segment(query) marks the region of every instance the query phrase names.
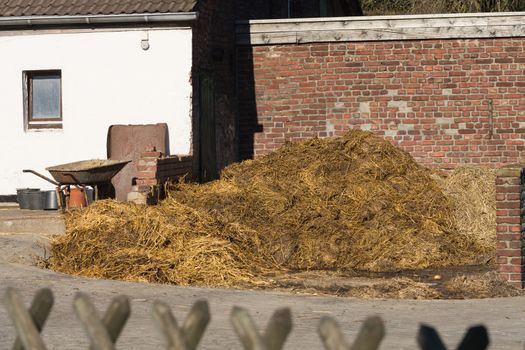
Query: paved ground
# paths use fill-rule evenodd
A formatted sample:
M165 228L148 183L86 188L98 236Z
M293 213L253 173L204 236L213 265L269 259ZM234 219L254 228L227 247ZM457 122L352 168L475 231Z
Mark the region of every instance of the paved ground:
M237 305L247 307L258 324L262 327L275 309L286 306L292 308L294 328L284 349L322 349L316 330L320 319L323 315L331 315L337 318L343 327L348 339L353 339L363 320L369 315L378 314L386 321L387 333L382 349L416 349L415 337L420 322L429 323L437 327L450 348L454 348L468 325L482 323L488 326L492 342L491 349L524 349L525 339L525 297L513 298L455 301L430 301L362 300L331 297L316 297L254 291L190 288L183 288L174 286L93 280L54 273L25 265L6 262L5 257L0 264L0 294L2 298L8 285L18 289L27 304L38 288L51 287L55 295L56 301L49 320L44 329L44 339L49 349L61 349L86 348L87 340L72 310L73 297L79 290L89 294L99 309L105 309L110 299L119 294L126 294L132 298L132 315L118 344L119 349L160 349L163 343L160 335L154 327L151 317L152 300L160 299L169 303L178 319L182 321L193 302L201 298L209 299L212 315L212 320L199 349L242 349L229 322L229 316L232 306ZM4 309L0 307L0 349L9 349L14 339L14 331ZM25 244L31 246L30 236L13 234L9 246L5 244L7 235L0 236L0 256Z
M31 234L46 235L59 234L64 232L64 224L59 211L29 210L20 210L15 207L0 203L0 234Z
M87 347L86 339L72 311L72 300L77 290L90 294L100 311L105 309L110 299L119 293L132 296L132 315L118 344L121 349L151 349L160 348L162 341L151 320L151 306L153 300L160 299L169 303L178 319L182 321L192 303L201 298L209 299L212 313L212 321L202 343L201 349L241 349L240 344L234 334L229 322L229 314L233 305L248 307L259 326L265 324L274 309L285 306L291 307L293 313L294 329L285 349L322 349L316 329L322 315L333 315L338 319L347 334L348 339L352 339L365 317L372 314L379 314L386 321L387 333L382 349L414 349L416 332L420 321L436 325L451 349L458 342L467 325L482 323L488 325L493 344L492 349L523 349L525 338L525 298L515 298L459 301L413 301L379 300L371 301L337 298L324 298L252 291L188 288L163 285L153 285L112 281L101 281L70 277L21 265L0 264L0 274L2 278L1 295L5 294L5 287L12 286L19 290L28 304L35 291L43 287L51 287L56 297L56 304L44 332L46 343L50 349L69 349ZM13 330L5 312L0 313L0 349L8 349L13 340Z
M41 257L47 254L46 248L50 236L54 234L62 234L65 229L61 214L57 211L47 211L19 210L16 206L0 203L0 262L20 263L29 265L34 262L35 257Z

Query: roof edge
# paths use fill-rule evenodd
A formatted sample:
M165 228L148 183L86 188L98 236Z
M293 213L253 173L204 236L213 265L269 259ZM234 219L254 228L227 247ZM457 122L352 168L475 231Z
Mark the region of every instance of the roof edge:
M198 16L197 12L174 12L172 13L149 13L127 14L101 15L84 15L62 16L30 16L8 17L0 17L0 27L26 26L66 25L83 24L108 24L131 23L155 23L178 22L187 22L196 20Z

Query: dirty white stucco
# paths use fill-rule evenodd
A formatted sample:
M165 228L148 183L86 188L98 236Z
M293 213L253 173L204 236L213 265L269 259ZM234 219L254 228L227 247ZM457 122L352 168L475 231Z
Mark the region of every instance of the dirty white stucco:
M148 30L150 48L146 51L141 48L141 40L146 37L146 31L140 30L70 33L57 33L12 35L0 34L0 195L16 193L16 188L31 187L52 188L52 185L30 174L23 174L21 169L28 168L50 175L44 169L50 166L80 160L96 158L106 158L106 144L108 127L113 124L147 124L165 122L169 125L170 153L175 154L188 154L190 150L191 128L190 112L191 98L190 76L192 57L191 29L186 29ZM63 129L58 131L25 131L24 120L22 72L26 70L43 70L47 69L62 70L62 82Z

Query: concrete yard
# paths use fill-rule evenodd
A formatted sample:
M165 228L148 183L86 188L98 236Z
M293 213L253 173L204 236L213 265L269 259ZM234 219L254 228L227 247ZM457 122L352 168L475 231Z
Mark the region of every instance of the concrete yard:
M332 315L340 322L349 340L353 339L363 320L369 315L379 314L386 322L387 333L381 349L416 349L415 341L418 328L421 321L436 326L449 347L454 348L469 325L482 323L488 326L492 344L491 349L524 349L525 340L525 297L476 300L431 300L427 301L397 300L365 300L331 297L302 296L285 293L238 290L195 288L77 278L40 269L31 265L31 254L43 254L44 250L39 248L46 241L51 229L40 235L39 230L45 224L33 226L33 232L6 232L0 234L0 294L3 299L7 286L16 288L28 304L38 288L51 287L55 296L55 304L48 322L44 328L43 336L48 349L87 348L87 339L73 311L72 304L74 296L79 291L88 293L101 313L106 308L111 298L120 294L129 295L132 301L132 314L117 345L119 349L160 349L163 343L160 333L155 329L151 315L152 302L157 299L168 302L180 324L193 303L200 298L208 299L213 317L199 349L242 349L241 344L234 332L229 320L231 310L234 305L247 307L256 322L262 329L273 311L281 307L291 307L294 327L285 349L323 349L316 332L319 321L324 315ZM0 209L1 227L6 228L5 221L26 220L49 220L60 221L59 213L17 213L17 209ZM14 330L3 306L0 310L0 349L10 348L15 337Z
M11 204L0 203L0 262L9 263L20 263L30 265L34 263L36 257L45 257L47 253L47 244L50 236L57 234L63 234L65 230L64 222L59 211L28 210L20 210L18 207Z
M0 203L0 234L36 234L42 236L47 236L55 234L63 234L65 229L63 220L60 212L55 210L48 211L42 210L21 210L14 206Z

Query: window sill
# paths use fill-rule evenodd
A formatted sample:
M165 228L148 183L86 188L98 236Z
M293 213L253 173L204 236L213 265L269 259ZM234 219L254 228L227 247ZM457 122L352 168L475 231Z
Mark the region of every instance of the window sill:
M62 123L56 124L48 124L26 125L26 127L25 131L28 132L59 132L63 131L63 125Z

